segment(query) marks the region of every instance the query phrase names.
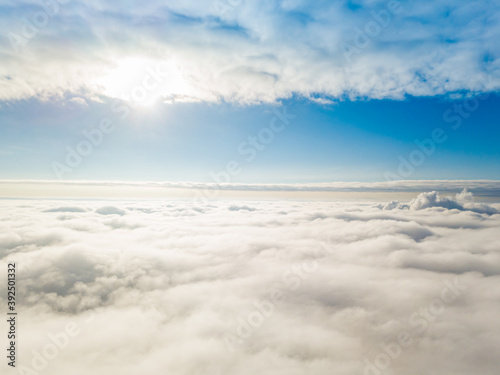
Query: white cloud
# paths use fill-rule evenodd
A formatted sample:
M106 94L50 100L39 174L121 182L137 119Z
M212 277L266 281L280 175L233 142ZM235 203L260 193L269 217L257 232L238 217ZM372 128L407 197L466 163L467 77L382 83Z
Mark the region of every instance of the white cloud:
M474 203L467 192L452 199L428 192L403 205L415 207L384 210L382 202L229 201L215 201L198 207L187 201L90 201L4 200L0 210L0 262L17 261L23 325L19 342L19 361L29 367L33 349L41 353L50 340L47 334L62 332L71 321L81 330L55 358L48 361L46 370L53 374L135 374L139 372L189 374L310 374L363 374L366 359L373 363L383 350L381 345L393 342L403 330L410 333L413 340L383 373L405 375L454 373L496 375L500 333L496 330L500 296L499 215L451 208L451 201L464 206ZM260 324L248 327L248 336L230 352L225 339L236 336L249 319L260 319L257 306L267 314ZM453 297L446 282L467 286L450 302L441 302L443 290ZM284 294L278 301L271 298L278 291ZM124 215L103 215L98 212L120 212ZM490 204L490 209L500 209L500 204ZM272 308L265 304L273 300Z
M242 103L273 102L296 94L324 104L343 98L402 98L406 95L427 96L449 93L453 95L462 90L477 92L494 91L499 89L498 42L498 1L457 3L446 0L437 1L401 2L402 9L386 23L389 1L362 1L358 10L349 9L345 2L257 1L230 2L234 5L222 9L216 5L227 1L186 1L166 4L161 1L151 1L146 5L117 7L116 3L101 0L72 2L61 6L59 12L48 20L47 26L40 28L19 53L15 53L7 36L1 41L2 63L0 70L0 100L17 100L35 97L46 99L69 92L92 101L105 95L121 98L131 97L135 88L143 86L149 69L163 71L159 86L147 92L148 96L162 96L167 101L233 101ZM29 20L41 9L36 5L26 6L27 1L10 3L9 13L3 16L2 33L22 35L23 17ZM383 26L371 37L355 41L374 21ZM356 52L347 60L342 45L352 46Z
M463 191L457 194L455 198L451 197L441 197L438 191L434 191L420 194L408 204L401 204L396 201L392 201L381 207L385 210L391 210L397 208L403 209L420 210L435 207L450 210L456 210L465 211L467 210L479 213L492 214L499 214L498 210L486 204L477 204L472 201L474 201L472 193L465 189Z

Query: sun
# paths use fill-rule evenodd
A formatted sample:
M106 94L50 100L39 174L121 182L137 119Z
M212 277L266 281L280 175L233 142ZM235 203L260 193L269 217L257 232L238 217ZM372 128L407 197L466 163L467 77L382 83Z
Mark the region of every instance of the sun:
M138 107L149 108L159 102L161 97L183 96L188 95L192 91L183 76L177 64L171 61L160 61L142 57L128 57L114 61L112 65L100 79L96 82L105 95L123 100L131 103Z

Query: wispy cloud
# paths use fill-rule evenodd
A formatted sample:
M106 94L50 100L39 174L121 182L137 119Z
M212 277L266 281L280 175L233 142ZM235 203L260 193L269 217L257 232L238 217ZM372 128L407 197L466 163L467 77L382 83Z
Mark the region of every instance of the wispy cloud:
M496 180L405 180L374 182L341 182L298 184L253 184L229 183L175 182L133 181L116 181L66 180L0 180L0 186L14 184L38 185L83 186L112 186L116 187L123 186L134 186L168 188L184 188L189 189L218 188L223 190L276 191L376 191L384 192L401 191L407 191L412 192L426 190L457 190L461 191L465 188L470 188L480 192L488 192L495 193L500 191L500 181Z

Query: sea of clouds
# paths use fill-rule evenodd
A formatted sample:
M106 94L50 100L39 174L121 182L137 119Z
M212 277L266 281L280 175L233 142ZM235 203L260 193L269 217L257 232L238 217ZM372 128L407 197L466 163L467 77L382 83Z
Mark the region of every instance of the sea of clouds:
M500 352L500 282L500 204L475 203L471 194L467 190L454 197L444 197L435 192L423 193L410 202L213 201L199 206L187 201L3 200L0 206L0 258L3 284L7 262L17 262L19 319L18 366L12 373L25 374L119 375L156 374L197 375L313 374L498 375ZM0 306L6 306L5 295L1 295Z

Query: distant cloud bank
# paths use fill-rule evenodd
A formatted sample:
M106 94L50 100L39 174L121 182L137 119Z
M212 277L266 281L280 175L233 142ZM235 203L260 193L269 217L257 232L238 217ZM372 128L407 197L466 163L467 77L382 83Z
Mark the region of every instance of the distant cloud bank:
M99 192L106 192L106 196L113 193L120 197L133 190L134 194L153 195L162 193L177 192L184 197L199 196L218 198L218 193L228 192L283 193L385 193L417 193L429 191L439 191L457 194L466 189L477 195L495 197L500 198L500 181L496 180L409 180L378 182L342 182L299 184L260 184L226 183L167 182L95 181L46 180L0 180L0 197L20 197L27 196L32 197L41 196L45 193L57 197L57 191L64 197L72 192L76 194L83 191L94 192L98 196ZM448 199L432 196L425 198L437 201L444 202Z

